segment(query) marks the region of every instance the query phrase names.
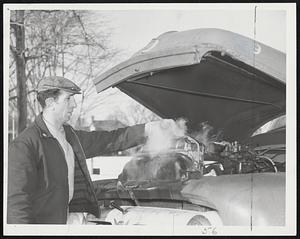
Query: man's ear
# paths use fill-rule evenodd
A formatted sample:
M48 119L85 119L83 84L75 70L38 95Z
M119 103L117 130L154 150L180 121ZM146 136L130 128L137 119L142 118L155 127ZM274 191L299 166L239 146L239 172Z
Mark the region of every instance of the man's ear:
M45 100L45 106L48 107L52 106L54 102L54 98L52 97L48 98Z

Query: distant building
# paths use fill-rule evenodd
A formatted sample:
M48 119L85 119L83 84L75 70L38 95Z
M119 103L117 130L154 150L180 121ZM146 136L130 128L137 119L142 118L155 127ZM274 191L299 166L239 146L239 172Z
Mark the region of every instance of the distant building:
M117 120L95 120L93 116L92 118L92 121L90 125L90 130L98 130L111 131L119 128L123 128L128 126Z
M119 128L123 128L128 126L117 120L95 120L94 116L92 116L90 121L89 122L84 118L79 118L76 124L75 128L77 129L89 131L97 130L106 131L111 131Z

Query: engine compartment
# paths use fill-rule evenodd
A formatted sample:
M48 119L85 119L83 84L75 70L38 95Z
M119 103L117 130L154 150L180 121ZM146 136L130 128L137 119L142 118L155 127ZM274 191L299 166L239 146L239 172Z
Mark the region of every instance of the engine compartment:
M124 166L123 170L117 179L98 182L96 186L96 193L99 200L101 212L101 220L113 225L154 225L158 222L157 218L168 218L167 223L176 221L177 225L222 225L221 217L218 211L219 209L210 199L203 197L202 193L199 194L195 202L182 193L191 182L195 181L201 185L202 183L206 184L204 178L211 175L209 171L214 170L218 173L212 176L227 175L243 175L272 173L273 174L283 170L278 168L275 162L269 157L268 152L273 151L280 146L275 146L262 150L262 147L254 148L246 144L242 144L236 141L231 143L225 141L215 142L210 142L206 145L189 136L174 139L173 146L166 151L157 153L143 151L137 154ZM236 191L239 188L247 188L250 181L246 181L242 184L237 186ZM246 207L242 202L238 202L236 207ZM230 181L230 185L234 183Z
M209 173L210 170L215 170L218 175L255 173L272 172L285 172L285 162L277 162L272 159L283 152L285 153L285 148L280 145L275 145L267 147L263 149L259 147L255 148L251 148L249 145L245 145L236 141L231 143L227 142L216 142L210 143L210 147L214 148L204 155L204 160L212 162L205 165L204 174ZM280 150L277 154L269 155L270 151L274 152L276 150Z
M127 184L144 181L171 180L178 180L183 181L191 179L198 179L208 174L212 170L216 171L214 176L220 175L272 172L285 172L285 162L277 162L273 160L276 156L285 152L285 147L282 145L273 145L266 147L253 147L248 144L243 144L237 141L232 142L222 141L208 141L206 145L189 136L184 136L174 140L173 147L166 151L157 153L153 152L142 152L137 154L125 165L123 170L119 177L120 182Z

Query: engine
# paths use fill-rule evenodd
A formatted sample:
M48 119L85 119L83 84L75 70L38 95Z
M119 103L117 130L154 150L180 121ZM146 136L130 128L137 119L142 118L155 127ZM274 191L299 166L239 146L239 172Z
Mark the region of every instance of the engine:
M271 158L266 156L265 152L260 152L253 149L246 145L242 145L236 141L231 143L223 141L221 142L210 142L207 146L188 136L174 139L173 147L163 152L158 153L148 152L142 152L134 156L132 160L127 163L119 177L119 181L126 184L130 184L130 182L155 181L174 181L179 180L184 181L190 179L198 179L205 175L210 175L211 170L215 172L214 176L225 174L241 174L250 173L273 172L277 172L278 170L276 165Z
M133 159L126 164L122 172L119 176L119 181L128 184L131 182L154 181L184 181L184 180L200 178L203 174L203 167L204 145L199 143L191 137L186 136L175 140L172 148L162 152L142 152L134 156Z
M278 170L276 165L271 158L266 156L264 152L260 152L256 150L251 148L247 145L242 145L236 141L231 143L227 142L211 142L205 151L204 156L204 160L212 163L205 164L204 174L208 173L213 169L217 175L224 174L239 174L250 173L273 172L277 172Z

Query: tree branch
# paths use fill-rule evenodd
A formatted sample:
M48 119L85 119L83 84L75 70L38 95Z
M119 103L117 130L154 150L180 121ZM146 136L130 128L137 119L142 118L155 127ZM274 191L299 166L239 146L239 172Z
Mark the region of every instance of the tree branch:
M9 93L10 93L15 90L16 90L16 87L15 87L11 89L9 89Z
M22 23L17 22L13 21L10 21L10 25L13 26L19 26L24 27L24 24Z
M47 55L43 54L42 54L38 56L29 56L25 57L25 60L26 62L30 60L37 59L44 57L44 56L47 57Z
M9 97L9 101L11 101L17 99L17 96L11 96L13 97Z
M28 95L32 93L36 93L37 91L34 89L29 91L28 90L27 95Z

